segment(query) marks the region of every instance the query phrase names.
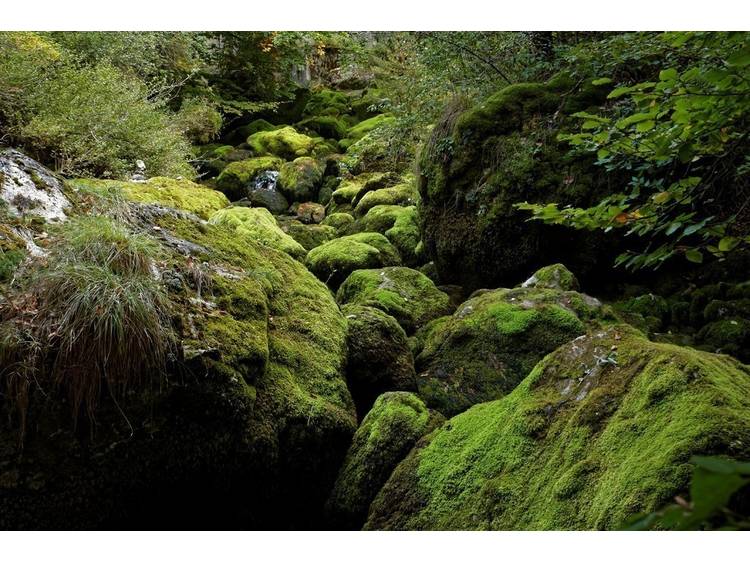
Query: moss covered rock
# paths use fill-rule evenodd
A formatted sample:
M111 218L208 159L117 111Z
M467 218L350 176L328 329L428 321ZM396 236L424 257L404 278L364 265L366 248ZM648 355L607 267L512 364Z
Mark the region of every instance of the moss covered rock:
M269 171L277 171L281 169L284 161L279 158L271 156L258 157L230 163L224 168L216 180L216 185L230 200L235 201L247 195L250 187L259 174Z
M560 290L561 291L578 291L580 288L577 278L564 265L558 263L541 268L537 271L520 286L525 287L531 287Z
M364 120L350 128L347 132L346 137L352 141L355 141L360 139L375 129L386 124L394 123L395 119L394 117L386 114L380 114Z
M312 116L338 116L346 114L350 111L349 99L344 92L328 89L322 89L317 91L312 92L304 108L304 114Z
M608 86L593 86L589 80L576 80L560 75L546 83L513 84L472 107L454 104L447 108L420 157L418 187L421 198L422 235L429 258L435 262L443 282L461 285L470 290L486 287L511 286L523 281L528 272L555 261L562 261L582 279L605 276L607 268L602 268L599 256L616 254L618 249L609 237L588 231L581 232L528 220L529 214L516 209L514 205L523 201L587 207L600 200L609 190L610 177L597 170L589 156L571 154L567 142L557 139L560 132L579 130L580 120L568 116L604 102Z
M366 529L511 529L516 530L617 529L633 514L654 511L686 491L691 472L690 457L702 454L724 454L744 460L750 453L750 378L748 368L730 358L676 346L650 342L628 326L620 325L594 332L565 345L546 357L512 393L497 401L481 404L455 417L419 444L395 471L372 505Z
M310 156L315 152L316 148L322 144L320 139L316 139L298 132L292 127L288 126L268 131L259 131L247 137L247 143L251 150L258 156L271 155L280 157L289 160L304 156Z
M305 224L291 217L276 217L277 222L282 231L290 236L300 244L308 251L314 248L332 240L337 237L337 233L336 229L330 226L315 224Z
M423 345L415 349L420 394L429 406L437 409L447 415L453 415L477 403L496 399L513 390L528 374L540 359L559 346L585 333L585 322L603 314L601 304L593 298L574 292L563 292L547 289L520 288L485 291L461 304L451 317L442 318L427 326L420 335Z
M411 333L437 317L450 313L452 309L450 305L448 295L437 289L431 280L418 271L407 267L385 267L381 269L362 269L353 272L339 288L336 297L339 304L355 304L377 308L394 317L407 333Z
M304 247L293 238L280 229L273 216L266 208L231 207L215 212L211 218L211 223L223 225L233 230L240 237L253 240L258 243L284 252L298 259L303 259L307 253Z
M746 362L750 359L750 320L742 317L731 317L714 321L704 325L696 335L696 343L700 348L719 353L725 353L737 357Z
M397 251L384 236L378 233L359 233L335 239L320 246L309 252L306 263L309 269L319 278L335 290L354 270L400 264L400 258Z
M416 395L405 392L389 392L380 396L357 430L326 507L329 520L334 529L359 529L366 519L369 506L394 469L422 436L430 432L444 420L441 415L430 411Z
M356 305L347 305L341 308L348 322L347 342L349 350L347 368L347 381L360 417L364 417L379 395L391 390L416 391L416 382L413 358L410 350L405 332L394 318L376 308Z
M155 177L143 182L133 182L109 180L78 179L69 181L69 185L75 189L91 190L95 193L104 194L113 190L120 192L128 200L143 203L152 203L187 211L195 214L202 218L207 219L216 211L225 207L230 203L227 197L219 191L200 186L191 181L160 177Z
M340 233L354 222L354 218L351 214L340 212L328 214L322 222L322 224L334 227Z
M309 130L323 138L338 140L344 138L347 133L347 125L343 120L337 117L329 115L314 116L304 119L298 123L299 128Z
M404 263L408 265L414 265L418 262L417 247L420 241L420 234L417 211L415 206L404 207L396 205L378 205L373 207L358 221L357 228L364 231L374 231L383 233L398 250Z
M286 162L281 166L278 181L278 188L287 198L291 202L303 202L316 200L323 176L323 168L314 158L308 157L300 157L290 162Z
M355 409L345 382L346 321L326 286L290 256L239 234L234 225L206 223L182 212L162 208L138 215L162 247L164 261L156 265L184 278L184 291L170 294L179 346L159 385L146 389L134 388L116 404L104 395L97 411L95 432L85 425L74 429L64 397L48 392L44 401L32 401L28 412L27 441L22 458L18 454L18 432L6 427L0 434L0 527L93 529L129 526L159 527L165 520L182 527L302 528L316 525L356 426ZM4 419L12 418L7 402L1 401L0 412Z
M418 195L414 184L408 177L406 180L393 186L368 191L357 201L354 210L355 216L363 216L372 208L379 205L392 205L411 206L416 204L418 200Z

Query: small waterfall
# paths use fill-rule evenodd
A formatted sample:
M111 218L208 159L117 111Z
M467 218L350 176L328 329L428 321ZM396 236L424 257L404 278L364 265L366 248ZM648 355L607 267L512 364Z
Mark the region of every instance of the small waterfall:
M278 183L279 171L268 170L258 174L249 185L249 190L252 191L261 189L271 191L276 191L277 181Z

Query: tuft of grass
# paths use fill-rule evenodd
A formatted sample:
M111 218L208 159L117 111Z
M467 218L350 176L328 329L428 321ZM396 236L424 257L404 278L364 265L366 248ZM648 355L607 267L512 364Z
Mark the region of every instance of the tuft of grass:
M137 274L150 275L154 258L159 254L159 245L154 239L145 235L129 231L124 225L104 216L88 216L72 219L65 223L60 232L66 244L58 248L59 258L68 263L89 263L98 265L108 269L117 274L133 275Z
M16 413L23 437L31 397L35 390L47 395L57 392L67 396L74 420L88 419L91 423L102 396L108 394L119 408L117 400L130 391L151 388L163 374L174 342L169 313L169 301L164 288L152 273L154 258L158 255L159 245L146 235L131 232L124 226L106 217L94 216L71 220L59 230L59 239L52 247L48 266L31 272L23 289L19 289L0 312L4 323L0 332L0 377L4 378L6 391Z

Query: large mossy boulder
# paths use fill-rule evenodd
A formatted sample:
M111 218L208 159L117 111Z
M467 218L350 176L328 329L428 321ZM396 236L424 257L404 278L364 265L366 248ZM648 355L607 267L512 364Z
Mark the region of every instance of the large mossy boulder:
M415 348L419 387L419 392L428 405L448 415L454 415L475 404L499 398L514 389L547 353L585 333L586 322L598 319L606 314L597 300L577 292L563 292L551 289L518 288L484 291L460 305L452 316L437 319L419 333Z
M292 160L298 157L311 156L322 143L321 140L297 132L293 127L288 126L268 131L259 131L247 137L247 144L256 156L272 155L288 160Z
M333 193L331 199L333 210L340 212L347 212L351 211L365 194L371 191L381 189L392 185L398 182L399 176L391 173L375 172L369 172L344 179Z
M307 129L324 138L338 140L346 136L347 132L347 125L343 120L335 116L329 115L323 115L319 116L314 116L304 119L297 124L302 129Z
M315 528L321 525L324 505L356 428L356 413L345 379L347 323L327 287L287 254L257 242L225 224L206 223L184 210L137 202L130 215L162 246L155 272L177 280L168 291L177 347L157 385L133 385L116 402L103 392L96 410L95 424L71 421L67 397L47 390L44 399L29 402L23 454L19 455L19 432L8 425L0 432L0 529L36 528L85 529L172 526L184 528ZM14 406L3 399L0 412L4 420L15 419ZM139 189L151 189L145 184L134 184L124 191L129 198L139 200Z
M346 305L341 309L348 322L347 341L348 345L347 382L360 418L366 414L378 396L388 391L416 391L417 386L413 358L405 332L395 319L381 310L367 306Z
M121 193L124 198L134 202L150 204L156 204L179 209L192 213L204 219L208 219L214 212L229 205L229 201L225 195L219 191L201 186L189 180L160 177L155 177L143 182L133 182L113 180L81 179L69 180L68 184L76 191L91 191L94 195L105 196Z
M400 264L401 260L397 251L384 235L377 233L359 233L335 239L315 248L308 253L306 262L309 269L320 279L325 282L334 290L355 270L380 267Z
M324 169L314 158L308 157L299 157L292 161L284 163L281 167L278 179L278 188L286 197L291 202L298 202L315 201L322 182Z
M456 529L531 530L618 529L633 515L656 510L687 490L693 455L717 454L745 460L750 454L750 370L732 358L667 344L652 343L627 325L616 325L576 339L547 356L513 392L497 401L480 404L455 417L421 442L395 471L372 505L366 529Z
M222 171L216 180L216 185L230 200L234 201L238 200L247 195L254 182L261 173L280 170L284 162L279 158L272 156L262 156L229 163Z
M444 419L440 414L430 411L416 395L406 392L389 392L380 396L356 432L352 443L326 506L327 516L333 528L351 530L359 529L366 520L369 506L394 469L420 438L442 423Z
M409 335L434 319L449 313L452 311L448 295L438 289L430 279L418 271L407 267L385 267L378 269L361 269L352 273L339 288L336 297L339 304L355 304L377 308L394 317Z
M220 210L213 214L210 220L212 224L221 224L232 230L243 239L250 239L257 243L282 251L297 259L303 259L307 252L303 246L280 228L270 211L264 208L231 207Z
M557 138L561 132L578 130L580 121L570 115L603 103L608 86L592 86L590 80L575 80L562 74L546 83L516 84L503 89L477 105L468 108L455 104L447 109L420 158L418 187L421 198L422 236L429 259L434 260L443 283L458 284L469 290L485 287L512 286L523 281L527 272L556 261L562 261L584 281L604 274L599 257L602 250L611 255L618 251L605 236L527 220L530 214L515 209L515 204L525 202L585 206L595 203L608 191L612 178L595 167L591 157L571 154L569 144Z

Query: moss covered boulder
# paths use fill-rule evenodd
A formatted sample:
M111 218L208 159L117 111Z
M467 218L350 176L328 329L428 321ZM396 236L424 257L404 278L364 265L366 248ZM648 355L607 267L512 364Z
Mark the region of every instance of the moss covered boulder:
M415 265L418 260L417 247L420 241L420 232L417 211L415 206L404 207L396 205L377 205L368 210L367 214L358 221L357 228L366 231L382 232L398 250L404 263L408 265Z
M460 285L472 290L484 287L512 286L523 281L528 272L556 261L563 261L582 281L606 275L599 256L616 254L618 250L607 236L528 221L529 215L513 205L524 202L585 206L598 202L609 190L611 176L600 172L589 156L570 154L569 145L558 138L558 133L579 130L580 120L570 117L575 112L596 107L604 101L609 87L591 85L591 80L578 80L560 75L545 83L514 84L469 108L456 103L447 108L420 157L418 187L422 203L422 236L429 259L435 260L442 282Z
M322 143L321 140L297 132L293 127L289 126L267 131L260 131L250 135L247 139L247 144L256 156L272 155L288 160L292 160L298 157L311 156Z
M409 335L435 318L448 314L452 311L448 295L436 288L433 282L419 271L405 267L385 267L380 269L363 269L353 272L339 288L336 297L339 304L356 304L377 308L394 317Z
M300 129L311 131L321 137L328 139L338 140L344 138L348 131L346 123L341 119L335 116L329 115L321 115L305 118L297 124Z
M547 353L585 333L587 324L605 317L607 312L597 300L576 292L564 292L548 289L519 288L484 291L461 304L452 316L440 318L428 325L419 335L415 350L420 394L428 405L448 415L453 415L477 403L496 399L511 391Z
M68 182L71 187L76 190L90 191L96 195L118 198L120 193L127 200L142 203L156 204L175 208L193 213L206 220L216 211L229 205L229 201L225 195L219 191L201 186L189 180L155 177L143 182L133 182L113 180L75 179Z
M347 342L348 346L347 381L360 418L367 413L377 397L387 391L397 390L404 391L416 391L416 379L413 357L404 331L395 319L382 311L372 307L356 305L346 305L341 309L348 322Z
M231 207L215 212L211 218L211 223L223 225L232 230L240 237L244 239L251 239L258 243L284 252L298 259L304 258L306 254L305 248L290 236L280 229L273 216L266 208Z
M347 212L351 211L365 194L371 191L387 187L398 182L399 177L394 174L378 172L371 172L347 178L343 180L332 194L331 200L333 205L333 209L338 212Z
M280 170L284 162L279 158L271 156L257 157L230 163L224 168L216 180L216 185L230 200L235 201L246 196L254 182L261 173Z
M314 248L332 240L337 237L337 230L331 226L319 224L306 224L297 220L292 217L280 216L275 218L282 231L290 236L300 244L308 251Z
M338 238L317 247L308 253L306 262L309 270L335 290L355 270L401 264L398 252L382 234L376 233L359 233Z
M300 157L290 162L286 162L281 166L278 179L278 188L287 198L291 202L298 202L315 201L322 181L324 169L314 158L308 157Z
M535 272L531 277L521 284L522 287L531 287L564 291L578 291L580 288L578 281L572 272L563 265L558 263L544 267Z
M351 127L346 134L347 139L353 142L360 139L378 127L395 122L395 117L385 114L380 114L364 120Z
M173 279L168 294L175 346L154 385L133 384L116 402L104 391L96 410L95 428L83 418L74 425L66 396L47 388L28 403L24 455L19 455L19 435L15 421L0 431L0 528L37 528L92 529L137 526L156 529L167 521L182 528L307 528L321 525L323 507L356 428L355 409L345 379L347 323L327 287L290 256L240 233L246 221L206 222L185 211L151 203L133 203L130 215L160 246L159 259L152 262L159 279ZM0 402L0 415L6 420L16 420L14 405L4 400Z
M323 225L331 226L339 232L343 231L354 222L354 217L348 213L339 212L328 214L322 222Z
M420 438L442 423L444 419L440 414L430 411L416 395L406 392L389 392L380 396L357 430L326 507L328 518L332 527L338 529L359 529L366 520L369 506L394 469Z
M368 191L357 201L354 210L355 216L363 216L372 208L378 205L392 205L411 206L417 204L419 197L412 179L407 178L403 181L393 186Z
M691 473L690 456L704 454L724 454L744 460L750 455L750 374L747 367L728 357L666 344L653 343L625 324L595 331L564 345L541 361L516 389L501 400L480 404L453 418L418 445L397 468L372 505L366 529L511 529L516 530L617 529L634 514L654 511L686 491Z

